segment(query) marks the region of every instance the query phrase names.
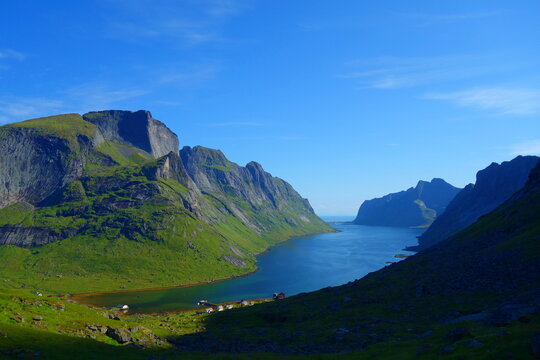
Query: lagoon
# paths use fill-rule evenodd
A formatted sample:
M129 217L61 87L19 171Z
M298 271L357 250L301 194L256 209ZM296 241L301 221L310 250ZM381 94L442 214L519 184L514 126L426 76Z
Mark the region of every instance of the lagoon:
M332 286L337 286L362 277L371 272L386 266L388 262L398 261L397 254L414 254L403 250L405 247L417 244L417 238L425 229L368 226L356 225L341 221L350 219L338 218L323 218L341 232L333 233L317 234L288 240L273 247L258 256L258 271L243 277L207 284L188 287L96 294L77 298L79 302L100 307L110 307L120 304L129 304L130 313L156 313L188 310L195 308L198 300L205 299L213 303L259 298L270 298L274 292L283 292L288 296Z

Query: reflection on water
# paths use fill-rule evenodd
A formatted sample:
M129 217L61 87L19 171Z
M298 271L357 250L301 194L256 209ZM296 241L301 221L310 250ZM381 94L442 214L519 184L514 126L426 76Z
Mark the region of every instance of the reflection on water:
M416 237L424 230L401 228L365 226L341 223L339 218L327 219L340 232L314 235L287 241L272 248L258 257L259 271L245 277L209 284L191 287L95 295L86 297L82 302L98 306L114 306L118 304L129 304L130 312L144 313L153 312L179 311L194 308L198 300L206 299L214 303L246 299L271 297L274 292L285 292L288 296L346 283L381 268L391 261L398 261L395 254L411 254L401 249L417 243Z

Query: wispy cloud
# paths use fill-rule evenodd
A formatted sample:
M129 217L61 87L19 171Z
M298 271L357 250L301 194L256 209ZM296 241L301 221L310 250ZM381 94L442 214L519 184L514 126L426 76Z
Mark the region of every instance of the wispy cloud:
M266 124L257 122L219 122L217 123L212 123L208 124L208 126L213 127L262 127L266 126Z
M14 59L20 61L24 60L26 57L23 53L10 49L2 49L4 50L0 50L0 59Z
M148 90L131 88L117 89L105 83L89 83L76 86L47 98L43 97L31 97L9 96L0 97L0 123L14 122L36 117L47 116L53 114L73 112L82 113L93 110L108 109L121 104L126 101L146 94Z
M399 18L406 22L418 27L459 22L464 21L482 19L499 15L503 12L497 10L497 11L476 12L454 13L432 13L418 12L404 13L396 14Z
M8 96L0 98L0 123L8 123L39 116L43 116L63 110L66 106L62 101L58 100L36 97L18 97Z
M22 53L11 49L4 49L0 50L0 70L6 70L10 69L10 67L9 62L18 61L23 61L26 57L27 56Z
M513 115L530 115L540 113L540 90L536 89L513 88L501 87L485 87L483 88L477 88L461 91L445 93L434 93L425 95L424 98L429 99L450 101L462 107L470 107L485 110L489 110L504 114Z
M221 68L218 64L213 63L213 64L190 66L179 66L176 68L165 70L161 70L156 76L157 83L166 85L169 84L183 86L193 86L214 78Z
M535 155L540 156L540 139L535 139L537 140L532 140L517 144L515 144L512 148L511 155L515 156L520 155Z
M65 91L65 96L76 109L78 111L82 112L99 109L107 109L121 102L145 95L150 91L144 88L136 88L114 87L106 83L95 82L97 83L89 83L76 86Z
M259 140L264 141L296 141L305 140L308 138L301 136L280 136L265 135L261 136L254 136L236 137L231 139L234 140L240 140L255 141Z
M121 16L110 17L109 25L109 35L129 40L143 38L164 40L168 39L181 40L186 44L195 45L210 42L223 40L221 29L223 23L230 17L243 11L249 2L248 0L189 0L180 2L171 0L140 0L136 1L128 0L102 0L120 10Z
M335 75L338 78L355 80L361 88L394 89L412 87L441 82L448 82L477 76L496 70L484 64L481 66L476 64L482 63L482 56L440 56L438 57L414 57L410 58L390 57L384 57L349 61L346 65L354 70Z

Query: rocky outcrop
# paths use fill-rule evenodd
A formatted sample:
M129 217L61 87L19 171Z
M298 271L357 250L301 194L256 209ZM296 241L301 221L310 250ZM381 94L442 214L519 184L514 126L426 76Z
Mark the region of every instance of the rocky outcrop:
M4 226L0 227L0 245L15 245L24 248L33 248L64 239L73 236L77 233L77 229L65 228L59 231L55 231L50 229L35 227L24 227L20 226Z
M467 185L448 205L446 211L419 237L419 246L412 249L419 250L427 248L447 238L468 226L484 215L495 209L510 197L525 184L531 171L538 163L538 157L532 156L519 156L514 159L500 164L494 162L486 168L478 172L476 176L476 183Z
M68 140L42 133L32 128L0 127L0 134L0 185L0 209L16 202L25 201L34 204L38 204L63 186L82 175L85 161L85 155L92 147L90 139L81 135L74 144Z
M416 187L397 193L393 193L380 198L364 201L359 210L356 219L352 222L362 225L389 226L406 227L426 227L430 225L436 217L444 211L447 205L460 190L441 179L435 178L430 182L419 181Z
M171 152L178 154L179 146L178 137L165 125L161 122L153 118L149 111L140 110L135 112L114 110L109 111L91 112L83 115L83 119L96 125L98 131L97 138L139 148L150 154L155 158L159 158Z

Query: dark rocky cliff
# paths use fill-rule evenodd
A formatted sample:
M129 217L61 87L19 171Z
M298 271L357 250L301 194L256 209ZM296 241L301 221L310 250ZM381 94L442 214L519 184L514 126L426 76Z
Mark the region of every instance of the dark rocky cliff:
M91 123L96 125L97 129L96 139L98 144L103 141L111 141L141 149L151 154L154 158L158 158L171 152L178 153L179 145L178 137L163 123L153 118L149 111L141 110L135 112L112 110L113 111L90 112L83 115L83 119Z
M416 187L397 193L393 193L380 198L364 201L359 210L354 223L364 225L408 227L428 227L433 221L433 220L445 210L446 206L460 190L441 179L435 178L431 182L419 181Z
M38 119L0 127L0 151L2 155L0 159L0 208L22 201L26 201L33 204L38 204L61 187L81 176L89 154L93 152L93 138L94 128L90 123L77 134L72 134L51 129L45 129L42 125L57 121L79 125L84 122L79 114L69 114L56 117Z
M419 246L413 248L419 250L424 249L446 238L471 224L481 216L490 212L505 201L525 184L531 171L538 163L538 157L532 156L519 156L514 159L500 164L493 163L486 168L478 172L476 176L476 183L467 185L448 205L446 211L439 217L433 223L419 239Z

